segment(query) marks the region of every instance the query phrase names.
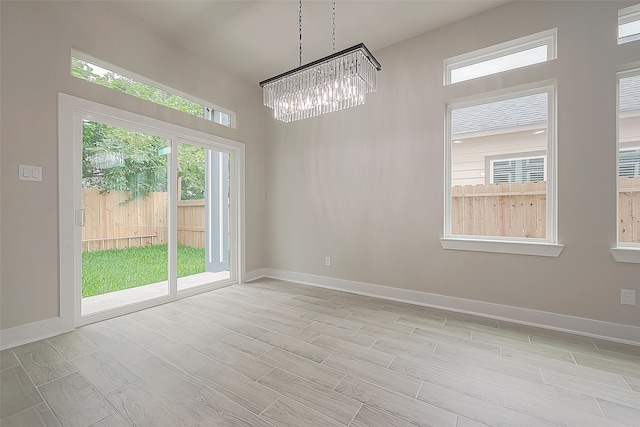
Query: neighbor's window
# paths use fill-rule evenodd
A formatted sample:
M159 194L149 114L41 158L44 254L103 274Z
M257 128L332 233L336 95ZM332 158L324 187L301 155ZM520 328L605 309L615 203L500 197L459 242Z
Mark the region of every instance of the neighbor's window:
M489 183L493 184L508 183L541 182L545 181L546 171L546 156L533 157L515 158L500 160L490 160L490 178Z
M448 123L449 131L447 175L448 182L447 223L446 237L489 237L493 240L514 240L543 239L548 242L555 242L554 228L555 214L553 207L547 202L549 192L553 187L550 178L554 173L547 158L555 145L553 138L553 87L511 94L507 97L489 100L484 99L471 104L450 105L448 109ZM491 176L488 181L486 175L487 166ZM522 153L536 153L530 156L523 156Z
M235 114L190 96L181 94L174 90L128 72L79 52L75 51L72 54L71 74L76 77L150 101L162 105L181 111L188 114L203 118L228 127L234 127Z
M618 45L633 41L640 40L640 5L636 5L628 8L622 9L619 11L618 26Z
M618 173L619 177L634 178L640 177L640 147L635 149L620 149L619 154L619 163Z
M497 73L551 60L556 58L556 30L551 30L521 38L451 58L445 60L445 84L451 84Z
M640 69L620 74L618 90L618 174L618 243L640 245L640 112Z

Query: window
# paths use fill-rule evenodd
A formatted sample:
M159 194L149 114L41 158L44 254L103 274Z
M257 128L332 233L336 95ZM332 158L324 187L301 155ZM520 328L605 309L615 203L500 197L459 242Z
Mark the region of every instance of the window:
M640 5L636 5L628 8L622 9L619 11L618 26L618 45L638 40L640 40Z
M618 248L623 247L640 249L640 117L640 69L630 71L619 74L618 95L618 192ZM620 261L629 261L629 259L619 259L614 252L614 257ZM640 257L636 258L633 262L640 262Z
M451 84L497 73L551 60L556 58L556 30L554 29L507 42L445 60L445 84Z
M555 190L553 162L555 146L554 133L555 92L553 86L508 93L497 98L484 96L473 102L453 103L448 106L447 187L445 239L464 239L523 243L534 242L555 244L556 237ZM489 177L478 176L477 170L483 170L488 169ZM548 255L544 253L531 253L538 255ZM497 252L505 250L488 250Z
M181 94L177 91L134 74L79 52L73 50L71 64L71 74L76 77L162 105L199 117L203 118L228 127L235 127L235 114L221 108L187 95Z
M490 184L536 182L541 182L545 181L546 172L546 158L543 156L539 157L518 158L502 160L490 160Z
M640 148L629 150L625 150L621 149L619 153L618 169L618 173L619 177L634 178L640 177Z

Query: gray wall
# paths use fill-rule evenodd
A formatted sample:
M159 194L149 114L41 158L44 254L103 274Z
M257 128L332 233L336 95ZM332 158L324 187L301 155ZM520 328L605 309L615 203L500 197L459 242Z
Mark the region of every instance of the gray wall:
M616 263L608 251L616 242L616 182L615 175L616 123L616 70L619 65L640 60L638 42L616 47L617 10L630 4L622 2L516 2L375 52L382 65L377 92L369 97L366 106L292 124L269 123L267 158L267 265L271 268L464 298L630 325L640 326L640 307L620 306L620 288L635 289L640 295L640 265ZM558 258L442 250L439 238L443 236L444 150L444 115L446 102L460 97L556 77L558 96L558 146L559 242L566 246ZM442 63L445 58L556 27L558 31L558 60L443 88ZM332 256L332 267L324 267L324 256Z
M265 116L259 87L241 81L215 64L205 62L195 55L173 46L124 16L115 15L108 7L92 2L11 2L1 1L1 203L2 207L0 316L1 330L56 317L59 313L58 229L57 94L61 92L246 143L246 265L249 270L264 267L264 147L263 132ZM239 128L234 130L80 80L70 76L70 56L72 47L156 81L238 112ZM44 180L40 183L18 181L18 164L42 165Z
M170 44L124 17L94 2L1 2L1 232L0 321L2 330L58 316L57 93L62 92L246 143L246 221L247 271L269 268L306 273L640 326L640 308L619 305L620 287L640 291L640 265L615 263L608 251L616 242L615 184L615 75L618 65L640 60L637 43L615 46L617 10L630 3L606 2L517 2L376 52L383 65L378 91L370 96L366 106L286 125L270 119L255 83L239 81L221 68ZM445 102L457 97L548 78L557 78L559 130L559 241L567 245L559 258L444 251L439 243L443 230L443 130ZM239 129L227 129L69 76L69 55L72 47L173 87L239 112ZM442 88L442 59L558 26L559 60L448 87ZM16 175L18 163L43 165L43 183L18 182ZM332 267L323 266L324 255L332 256Z

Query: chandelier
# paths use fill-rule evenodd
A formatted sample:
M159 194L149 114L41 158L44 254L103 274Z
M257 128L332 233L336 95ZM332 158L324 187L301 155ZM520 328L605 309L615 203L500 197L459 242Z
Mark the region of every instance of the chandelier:
M381 65L362 43L336 53L335 48L335 0L332 1L333 11L333 54L302 66L302 0L299 0L299 67L261 82L264 105L274 110L274 118L286 122L308 118L364 104L366 94L376 90L376 72L381 70Z

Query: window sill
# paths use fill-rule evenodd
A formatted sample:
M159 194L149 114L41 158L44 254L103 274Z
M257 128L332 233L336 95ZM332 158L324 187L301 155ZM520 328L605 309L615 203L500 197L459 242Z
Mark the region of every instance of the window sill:
M563 249L565 245L546 242L533 242L493 240L467 239L461 238L440 238L442 246L445 250L455 250L485 252L539 256L552 257L558 257Z
M613 257L617 262L630 263L640 263L640 247L617 247L609 249Z

